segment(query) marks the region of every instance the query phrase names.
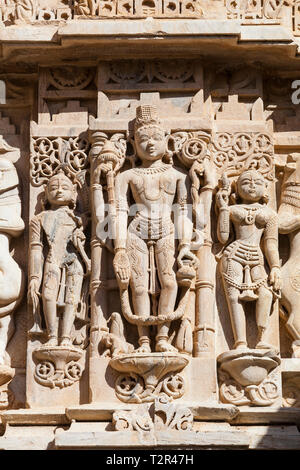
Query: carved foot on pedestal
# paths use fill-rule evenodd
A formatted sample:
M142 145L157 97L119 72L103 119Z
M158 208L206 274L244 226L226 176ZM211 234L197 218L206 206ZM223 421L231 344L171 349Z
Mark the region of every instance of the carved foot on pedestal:
M155 348L156 352L171 352L178 353L178 350L173 346L166 340L159 340L157 343Z
M218 356L220 391L220 397L223 402L239 405L271 406L279 397L278 375L276 370L281 361L277 353L274 351L259 349L261 350L254 349L230 351Z
M185 389L185 383L183 377L177 373L186 367L189 361L187 357L178 353L170 352L163 353L143 353L124 354L110 360L110 366L117 371L123 373L116 379L115 389L116 395L121 401L133 403L153 402L162 392L175 399L183 396Z
M35 350L33 353L33 357L37 364L36 367L34 376L36 381L40 384L47 387L53 388L57 387L61 388L66 387L71 385L80 379L83 371L82 365L78 362L84 352L82 350L71 345L60 346L50 345L48 343Z

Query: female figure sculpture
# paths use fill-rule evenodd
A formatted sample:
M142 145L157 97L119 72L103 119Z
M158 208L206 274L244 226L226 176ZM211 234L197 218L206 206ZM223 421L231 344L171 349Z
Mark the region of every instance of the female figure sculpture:
M266 205L266 184L262 175L254 170L246 170L239 177L237 181L237 203L233 205L228 205L228 197L230 193L230 187L227 179L223 177L223 185L217 193L217 205L219 209L218 228L218 237L220 242L225 245L228 241L231 233L231 222L234 228L235 240L226 247L221 258L221 272L230 314L235 343L234 348L247 348L245 312L241 301L256 301L256 320L258 331L258 341L256 348L263 349L272 347L265 342L265 334L268 324L268 319L271 311L274 294L279 296L281 281L278 248L278 227L277 214ZM268 276L264 266L266 257L270 270L270 275ZM262 237L264 242L263 252L260 246Z

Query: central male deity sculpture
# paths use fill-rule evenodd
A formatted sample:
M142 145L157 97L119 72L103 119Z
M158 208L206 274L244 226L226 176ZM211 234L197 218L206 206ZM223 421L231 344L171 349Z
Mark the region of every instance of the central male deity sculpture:
M175 272L175 237L178 236L179 242L177 261L179 269L187 265L191 266L197 259L190 249L190 244L192 233L192 221L188 218L187 205L190 195L189 181L186 172L174 167L167 146L167 133L162 127L158 118L156 106L144 105L137 108L134 129L134 146L141 165L118 174L116 181L117 225L115 247L114 268L121 291L130 284L135 317L147 321L138 323L139 343L138 353L150 353L151 349L147 320L152 316L167 316L174 311L178 289ZM156 345L154 349L158 352L178 351L171 344L169 340L170 321L157 323ZM128 227L129 196L135 203L136 211ZM174 201L178 208L176 220L174 225L172 211ZM175 236L175 225L178 230ZM160 291L159 302L157 296Z
M245 311L241 301L256 301L256 320L258 331L258 342L255 348L262 349L270 349L270 345L266 343L265 336L271 311L274 293L279 295L281 284L280 267L278 249L278 226L277 215L271 208L266 205L266 184L263 176L257 170L246 170L239 177L236 184L236 205L228 205L228 197L230 193L230 187L228 179L223 177L222 186L217 194L217 204L219 208L218 231L218 238L222 244L227 244L231 231L231 222L234 228L235 240L226 247L221 258L221 272L230 314L235 343L234 348L238 349L247 347ZM265 256L270 269L270 275L268 276L265 269ZM260 246L262 237L264 241L263 252Z

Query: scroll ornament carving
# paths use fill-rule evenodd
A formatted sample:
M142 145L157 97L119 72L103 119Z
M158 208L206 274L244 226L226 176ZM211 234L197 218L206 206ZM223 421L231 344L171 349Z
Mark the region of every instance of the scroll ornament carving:
M30 172L31 178L31 184L34 186L40 186L47 183L50 177L51 177L62 169L74 181L79 174L86 168L88 163L89 143L85 136L73 138L58 138L43 137L33 138L31 142Z
M271 374L268 378L258 385L243 386L231 378L229 374L220 374L219 378L221 382L220 387L220 397L223 402L233 404L239 406L245 405L258 406L271 406L280 396L278 379L275 374Z
M150 413L149 405L140 405L134 412L130 411L116 411L113 415L113 423L115 431L128 430L126 431L151 432L169 430L188 431L192 430L193 422L193 413L189 408L177 405L173 403L171 398L164 394L155 399L153 407L153 418Z
M269 181L274 180L273 169L273 158L274 152L272 139L270 135L266 133L236 133L232 134L223 132L217 133L213 136L211 150L213 160L216 166L230 177L238 176L243 170L250 169L257 170Z
M62 170L49 179L45 189L45 210L32 218L30 225L30 260L28 298L32 310L34 323L30 333L44 335L42 317L40 311L40 298L41 298L46 329L45 333L48 340L33 352L33 356L37 364L35 372L35 379L43 385L50 387L56 386L61 387L70 385L75 381L79 380L82 372L82 367L78 362L83 353L82 348L76 346L76 338L75 323L76 319L81 328L85 329L88 322L88 315L87 302L89 286L88 279L90 272L90 262L84 247L85 239L83 219L74 212L77 196L76 187Z

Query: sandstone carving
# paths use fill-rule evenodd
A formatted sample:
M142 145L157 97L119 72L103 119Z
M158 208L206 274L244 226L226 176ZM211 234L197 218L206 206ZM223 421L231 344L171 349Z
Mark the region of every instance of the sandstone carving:
M24 223L21 217L21 201L19 195L19 178L15 166L9 159L9 153L14 150L1 138L1 151L5 156L1 155L0 160L0 235L1 255L0 259L1 271L0 317L0 396L1 408L7 406L7 389L5 386L10 382L14 375L15 371L10 366L7 354L7 346L14 333L15 329L13 314L21 302L23 297L25 280L23 271L11 255L10 246L11 239L20 236L24 229Z
M115 456L118 449L194 449L195 463L198 449L271 448L293 449L299 447L300 363L300 190L300 87L299 66L300 0L0 0L0 311L0 449L106 449Z
M283 285L282 288L282 297L281 301L288 314L288 318L286 326L293 339L293 357L299 357L300 336L299 297L298 273L299 269L298 265L299 261L299 235L300 231L299 218L299 207L298 200L300 177L300 154L290 154L287 159L282 187L281 201L278 213L279 221L279 232L283 234L288 234L290 242L290 253L288 261L283 265L282 270Z
M73 329L76 316L85 322L87 311L86 299L88 286L85 281L90 272L90 261L85 251L84 245L85 239L83 220L74 213L77 195L75 186L62 170L50 178L45 189L44 211L32 218L30 226L30 269L28 298L32 309L34 322L31 333L42 333L42 321L40 313L40 296L44 315L47 341L33 353L38 362L36 372L36 378L45 385L61 383L64 367L67 366L66 373L71 382L70 374L75 374L74 381L81 376L81 370L74 372L75 364L73 363L81 357L81 350L73 347ZM47 252L44 260L44 248L46 244ZM71 383L65 380L64 385Z
M277 214L271 209L266 206L266 185L263 176L255 170L246 170L239 177L236 184L236 196L238 203L232 206L228 204L231 191L229 180L224 176L221 181L221 186L217 195L217 202L220 212L218 222L218 238L222 244L227 244L230 234L230 224L232 223L235 229L236 239L226 247L221 259L221 272L230 314L235 343L234 348L238 349L247 347L245 314L241 302L256 301L256 320L258 331L258 341L255 348L268 350L271 346L265 343L265 335L268 325L268 320L271 310L273 298L280 296L281 280L278 247L278 227ZM264 267L264 255L268 261L270 269L269 278ZM264 236L264 253L260 249L260 241Z
M183 172L176 169L168 162L164 162L163 158L168 158L165 131L160 127L155 107L145 106L137 109L137 116L135 126L135 145L137 156L141 161L141 165L119 175L116 182L117 191L117 228L115 248L114 266L120 289L123 316L130 322L138 326L140 346L136 352L145 353L151 352L150 340L147 326L157 325L156 343L155 350L159 352L177 351L169 342L168 334L170 322L183 316L189 292L188 288L194 276L195 255L190 251L191 232L192 228L186 213L186 203L189 195L187 177ZM171 206L176 197L179 204L179 251L177 259L179 268L177 278L187 285L177 310L174 310L177 292L176 278L173 270L175 250L174 243L174 226L171 219ZM139 209L127 230L127 205L126 196L129 188ZM129 281L132 295L135 314L131 310L128 294ZM156 269L160 285L157 284ZM158 289L160 289L159 299L157 299Z
M278 398L278 387L268 376L269 372L278 366L280 360L275 351L275 346L267 343L265 339L274 299L280 297L281 281L278 247L278 225L277 214L266 205L267 201L266 184L263 175L256 170L244 170L236 181L236 205L229 205L229 198L231 194L231 183L225 175L221 178L220 187L216 199L219 210L218 225L218 238L222 244L226 244L229 240L232 223L235 233L235 239L227 245L221 257L220 268L230 316L235 343L234 348L236 352L223 354L217 359L221 364L220 371L226 371L236 384L236 392L232 393L233 386L232 381L228 383L228 377L221 374L221 395L227 402L244 404L251 403L258 405L268 405ZM245 302L256 302L255 311L258 336L255 350L247 350L248 346L246 330L246 313ZM266 274L264 256L267 260L270 268L270 275ZM260 248L262 236L264 245L264 251ZM268 386L264 386L264 380L268 377ZM267 392L271 385L271 393ZM263 353L256 353L259 349ZM244 396L247 390L248 396Z

